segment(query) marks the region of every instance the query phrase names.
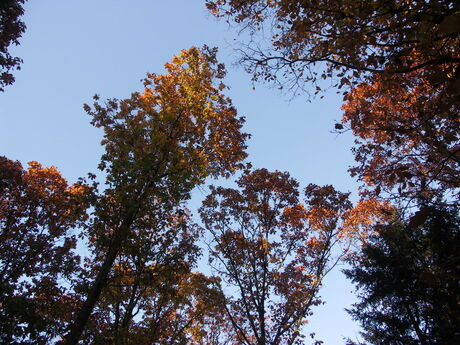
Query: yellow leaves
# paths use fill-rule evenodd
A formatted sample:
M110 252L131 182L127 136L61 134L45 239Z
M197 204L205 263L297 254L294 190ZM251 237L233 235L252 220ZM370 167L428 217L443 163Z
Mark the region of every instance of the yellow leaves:
M262 238L259 238L259 244L260 242L259 248L260 252L266 255L268 255L271 251L272 245L269 241L264 238L260 237Z

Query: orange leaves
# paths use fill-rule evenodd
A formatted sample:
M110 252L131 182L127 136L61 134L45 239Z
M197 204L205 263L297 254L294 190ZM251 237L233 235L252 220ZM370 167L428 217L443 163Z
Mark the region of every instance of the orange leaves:
M223 283L232 286L232 294L226 296L226 309L232 321L233 331L250 343L254 339L273 339L274 344L293 342L300 336L297 325L301 325L311 306L320 302L316 296L323 277L335 262L331 253L333 246L339 241L340 221L351 205L348 200L348 194L338 192L331 186L320 187L315 185L309 185L306 190L306 202L302 203L299 199L298 182L290 177L288 173L270 172L265 169L252 170L247 169L237 182L239 189L221 188L213 188L200 209L200 214L205 227L212 239L210 264L220 273Z
M66 181L54 167L45 168L36 162L31 162L28 170L24 171L18 162L13 162L4 157L0 157L0 279L1 284L0 299L2 306L2 324L0 331L11 337L21 339L28 336L32 342L49 343L64 326L63 313L56 313L55 310L60 310L68 292L68 286L62 286L59 281L64 278L70 281L79 273L79 258L75 255L76 239L71 232L85 216L86 203L80 201L86 190L85 186L68 186ZM18 323L29 324L31 317L34 321L29 328L22 330L17 328Z
M344 125L337 124L336 129L350 128L356 137L355 158L358 164L349 171L367 185L362 192L376 198L379 194L411 200L417 197L425 199L440 196L457 200L460 194L459 165L460 159L459 100L460 32L457 25L459 14L452 2L436 2L436 7L428 3L400 0L389 3L383 0L369 2L345 1L336 2L304 0L282 0L276 1L206 0L207 7L215 16L226 16L250 32L250 41L240 43L241 61L256 80L274 82L280 89L309 94L310 86L315 95L323 90L321 79L330 78L338 89L345 88ZM271 39L264 36L260 32L270 32Z
M365 182L367 188L375 198L382 192L396 193L405 198L412 198L417 194L425 198L450 191L456 194L460 186L458 174L460 168L457 154L460 137L458 114L460 107L458 93L452 92L451 87L455 81L447 75L452 71L452 66L447 65L441 70L420 69L403 75L374 76L365 83L358 86L347 95L346 102L342 108L344 112L342 122L351 128L356 138L354 152L358 165L350 169L352 174ZM415 61L420 60L416 53L411 58Z
M365 241L369 235L372 235L372 232L376 225L384 223L390 220L393 216L395 211L389 202L375 199L364 199L357 202L355 207L346 212L344 221L342 227L342 236L354 237L359 239Z
M142 94L134 93L130 99L122 100L109 100L105 106L95 103L93 109L86 107L87 111L93 118L93 125L104 127L105 135L104 143L106 150L101 167L111 172L115 181L127 180L129 175L132 182L143 184L147 179L158 185L160 180L183 187L171 189L177 192L181 190L188 192L195 184L200 183L209 175L217 176L222 175L227 176L240 166L240 161L246 157L245 144L248 135L240 132L244 119L238 116L229 99L220 92L225 71L223 65L217 63L215 49L191 47L173 58L171 63L166 64L167 74L162 75L148 74L144 82L145 88Z
M305 223L306 213L304 205L300 204L298 204L291 207L286 207L283 209L283 213L281 219L282 222L288 226L291 226L297 228L301 228L305 226Z

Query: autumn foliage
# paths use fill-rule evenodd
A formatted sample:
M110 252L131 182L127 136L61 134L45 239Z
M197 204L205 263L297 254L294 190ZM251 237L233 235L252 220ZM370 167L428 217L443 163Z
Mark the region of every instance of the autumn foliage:
M455 1L410 1L398 0L389 2L384 0L368 1L333 1L291 0L207 0L206 5L213 14L243 26L254 35L249 44L242 47L242 59L256 79L263 78L267 80L287 79L288 85L302 85L331 77L336 79L337 85L343 87L354 83L366 76L374 73L391 74L404 74L424 68L434 70L447 67L456 70L460 61L458 55L459 33L458 23L459 17L459 4Z
M210 264L222 279L228 289L222 291L222 302L232 327L232 344L256 345L300 344L304 336L301 331L314 306L320 304L318 292L324 276L336 262L337 258L333 258L332 248L340 241L343 217L351 207L347 194L337 192L330 186L321 187L310 184L305 191L306 203L299 201L299 187L297 182L286 173L276 172L271 173L264 169L246 171L237 182L239 189L215 187L201 206L200 212L204 227L210 235Z
M85 220L87 204L84 199L88 187L81 185L68 185L66 181L54 167L45 168L36 162L31 162L28 169L24 170L19 162L12 161L4 157L0 157L0 329L0 342L6 344L47 344L55 337L61 335L70 317L69 303L73 298L69 286L63 282L74 280L80 271L80 261L75 252L77 241L75 227Z
M127 260L140 260L138 269L145 270L150 266L158 266L163 250L169 250L168 236L177 236L176 232L170 232L171 218L183 201L189 199L191 190L209 176L227 176L234 172L245 157L245 139L249 136L240 131L244 120L238 116L229 99L220 92L226 87L223 83L215 84L226 75L224 68L215 58L216 51L205 47L202 51L196 48L184 50L165 66L168 73L164 75L148 74L144 82L145 87L143 93L133 93L130 98L123 100L109 99L104 105L98 102L100 96L96 96L93 108L85 104L85 109L92 117L92 124L105 130L103 143L105 150L99 168L107 174L105 190L94 198L94 215L88 228L88 234L94 243L94 250L97 255L96 274L86 294L85 301L75 316L75 321L66 339L66 344L76 344L82 333L111 275L114 265L126 247L135 242L134 251L146 243L145 256L138 258L128 255ZM132 319L135 306L131 304L124 314L128 320ZM134 270L133 262L120 261L119 267L126 265L128 270ZM132 293L136 302L141 302L142 295L135 289ZM114 310L115 319L121 311ZM153 236L160 239L154 242ZM118 319L114 324L118 328Z
M455 295L458 282L458 223L460 139L459 123L460 59L459 3L452 1L417 1L205 0L208 10L249 30L251 41L240 46L241 60L255 80L265 80L297 92L312 84L317 95L327 80L344 93L343 118L335 127L339 132L350 130L355 138L355 164L349 171L361 182L360 199L354 205L346 194L330 186L309 185L304 189L286 172L255 169L245 162L248 134L243 132L244 121L224 92L225 67L217 61L215 48L187 48L165 65L165 74L147 73L142 90L124 99L105 99L96 94L92 105L83 105L93 125L103 132L100 176L91 174L70 186L57 169L30 162L27 170L19 163L0 156L0 344L230 345L299 345L307 343L305 327L316 306L321 304L320 289L326 274L344 258L354 266L345 273L359 286L361 300L349 313L363 324L363 337L372 344L436 344L452 340L459 318ZM18 67L20 59L11 57L6 49L24 32L22 0L0 4L1 23L6 22L0 36L0 91L15 80L9 71ZM210 178L228 178L238 172L235 188L212 187L198 211L202 223L196 224L186 203L194 189ZM209 266L199 273L201 254L208 253ZM402 203L420 208L416 213L401 208Z
M276 1L254 0L207 0L207 7L215 15L244 26L251 34L251 41L240 48L242 55L241 59L256 80L262 79L307 95L316 85L315 94L319 93L329 80L346 95L342 123L335 126L340 131L350 129L356 137L354 152L357 163L350 172L363 183L364 197L384 197L407 200L428 199L441 194L451 202L459 203L459 131L460 53L459 6L457 1L309 1L287 0Z
M423 70L412 72L407 75L394 75L385 79L379 75L374 76L371 83L362 83L346 96L346 102L343 107L344 112L343 123L353 131L356 145L353 150L358 164L351 169L351 173L367 184L376 196L382 191L409 198L415 195L426 199L444 194L458 202L458 195L460 184L458 173L460 168L459 121L460 104L458 98L459 87L454 85L448 67L433 74ZM434 85L433 78L440 78Z

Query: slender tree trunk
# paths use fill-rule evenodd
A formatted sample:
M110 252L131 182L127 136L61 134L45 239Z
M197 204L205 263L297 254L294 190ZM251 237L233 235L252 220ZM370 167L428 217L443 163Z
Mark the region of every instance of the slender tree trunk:
M105 259L102 265L83 305L77 315L73 325L71 325L70 330L63 343L65 345L76 345L78 342L84 330L88 320L99 298L103 288L105 287L107 279L114 262L123 243L126 239L129 233L130 228L134 218L132 215L128 215L115 233L110 245Z

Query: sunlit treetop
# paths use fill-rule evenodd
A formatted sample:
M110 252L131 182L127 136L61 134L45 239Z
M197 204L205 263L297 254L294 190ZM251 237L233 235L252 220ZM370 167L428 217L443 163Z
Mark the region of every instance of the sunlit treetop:
M239 168L242 160L246 157L245 144L248 134L240 132L245 119L238 116L230 100L220 92L227 87L220 81L225 75L224 66L216 61L216 49L210 49L206 47L202 50L194 47L182 52L165 65L167 73L163 75L148 74L144 81L145 88L143 92L135 92L127 100L110 99L103 104L99 103L97 94L93 108L85 106L86 111L93 117L92 124L104 129L104 139L102 143L106 149L99 167L108 173L107 181L113 188L139 188L145 191L154 186L157 197L163 191L168 198L183 197L198 183L202 183L207 176L227 176Z
M168 240L168 229L165 222L190 195L191 190L210 176L228 176L241 167L245 154L247 134L241 132L244 119L238 115L229 98L221 93L227 87L220 81L225 75L225 67L217 62L215 49L193 47L182 52L165 65L167 74L162 75L148 74L144 81L144 92L136 92L126 99L110 99L104 102L99 102L99 96L95 95L93 107L85 105L85 109L92 118L92 124L104 131L103 145L105 150L99 168L106 174L105 189L99 194L94 196L94 212L87 230L95 250L101 253L102 263L82 305L66 336L65 345L77 344L102 292L106 286L110 271L119 255L132 244L135 252L140 253L140 245L151 243L147 240L151 234L158 235L157 245ZM146 246L150 254L156 246ZM156 262L154 254L150 261Z

